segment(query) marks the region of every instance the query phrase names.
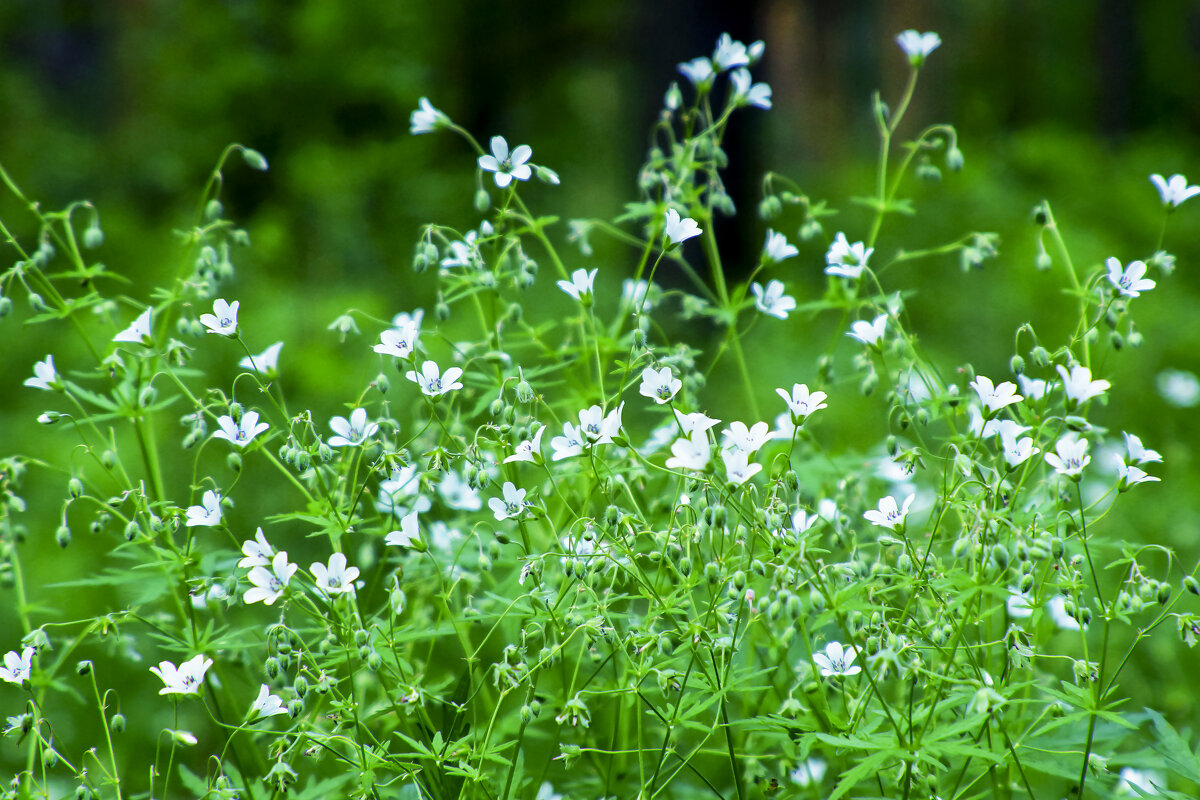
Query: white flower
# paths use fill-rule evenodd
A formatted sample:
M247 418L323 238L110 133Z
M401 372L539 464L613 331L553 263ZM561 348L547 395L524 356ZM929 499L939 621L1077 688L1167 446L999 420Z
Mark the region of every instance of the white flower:
M203 494L201 505L189 507L186 511L187 527L200 526L205 527L218 525L222 518L221 495L211 489Z
M1123 269L1119 260L1114 257L1109 257L1106 262L1108 280L1113 284L1121 295L1133 298L1140 296L1140 292L1154 289L1156 282L1144 277L1147 270L1146 264L1139 260L1132 261Z
M919 33L915 30L910 29L898 34L895 40L908 57L911 65L915 67L921 66L930 53L941 44L940 37L935 32Z
M207 332L231 337L237 334L237 317L240 301L235 301L231 304L223 299L216 299L214 303L214 314L201 314L199 320L208 330Z
M60 391L62 387L59 376L55 368L52 355L47 355L46 360L34 363L34 377L25 380L23 385L44 390Z
M1086 367L1076 364L1069 372L1061 365L1057 365L1056 368L1062 379L1066 396L1076 404L1082 404L1094 397L1103 393L1111 386L1107 380L1092 380L1091 370Z
M445 113L432 106L429 100L422 96L419 100L419 108L410 113L410 134L417 135L428 133L450 125L451 121Z
M1055 624L1061 629L1075 631L1082 630L1079 621L1072 615L1067 613L1065 605L1065 598L1061 595L1057 594L1050 599L1046 605L1047 610ZM1086 625L1082 627L1086 631Z
M1083 469L1090 461L1090 457L1087 453L1089 442L1085 439L1077 439L1069 434L1059 439L1055 446L1055 453L1045 453L1044 458L1058 473L1077 480Z
M1032 599L1029 595L1021 592L1016 587L1009 587L1009 594L1006 604L1006 608L1009 615L1014 618L1028 618L1033 614Z
M598 270L594 269L589 272L583 269L577 269L572 273L571 280L557 280L558 287L578 301L587 306L591 304L593 293L593 283Z
M432 501L427 497L420 494L421 484L416 466L410 464L394 468L388 480L382 481L379 488L380 492L376 502L376 508L382 514L402 517L414 509L423 513L432 507ZM457 473L449 472L443 482L458 479ZM443 496L444 500L450 494L449 487ZM477 502L471 510L477 510L481 504ZM464 503L463 508L469 507ZM455 476L452 480L449 475Z
M347 567L347 560L344 553L335 553L330 556L327 565L318 562L311 564L310 568L317 590L321 593L327 595L350 593L354 593L354 581L359 577L359 569L355 567Z
M643 311L649 311L653 309L655 302L650 290L651 286L646 280L625 279L622 283L622 295L621 300L622 306L630 308L636 312Z
M1169 209L1173 209L1188 199L1200 193L1200 186L1188 186L1186 177L1181 174L1175 174L1168 181L1159 174L1151 174L1150 179L1159 192L1164 206Z
M250 712L252 716L262 718L287 713L287 709L283 705L281 698L271 693L268 685L262 684L258 695L252 705Z
M729 483L737 485L743 484L762 469L761 463L749 463L749 454L738 450L723 450L721 455L726 471L726 479Z
M32 670L32 660L36 648L26 646L20 654L14 651L7 652L4 657L4 666L0 668L0 680L20 685L31 678Z
M1200 404L1200 381L1194 373L1185 370L1163 369L1156 377L1156 382L1159 393L1169 404L1186 409Z
M1118 475L1118 486L1119 490L1123 491L1136 484L1143 482L1156 482L1161 480L1160 478L1148 475L1145 471L1136 466L1130 465L1126 465L1123 460L1119 460L1117 467Z
M288 562L287 551L280 551L273 556L270 571L264 566L254 566L247 576L254 586L244 592L243 601L248 604L261 601L271 606L284 592L292 577L299 568L296 564Z
M703 433L709 430L721 421L711 418L702 412L684 413L675 408L674 412L680 429L684 435L690 435L697 432Z
M555 792L553 785L549 782L543 782L540 786L536 796L533 800L563 800L563 795Z
M822 391L810 392L806 384L793 384L790 396L784 388L776 388L777 394L782 398L789 408L793 421L797 423L816 411L827 407L825 401L828 395Z
M750 55L742 42L734 40L728 33L723 33L719 38L712 60L713 64L718 72L739 67L748 66L751 62Z
M742 421L733 421L722 433L724 448L726 452L748 456L758 451L770 438L769 427L766 422L761 421L748 428Z
M861 672L861 667L852 664L858 654L854 646L844 647L841 643L833 641L826 646L823 653L819 652L813 654L813 660L819 668L822 676L850 676Z
M242 550L244 557L239 561L237 566L241 568L264 567L268 566L275 555L275 551L265 537L262 528L258 527L255 540L247 540L243 542Z
M443 258L439 265L443 268L452 268L456 267L473 268L481 266L481 259L476 242L477 235L475 231L469 231L466 235L464 241L453 241L449 243L451 255Z
M903 527L907 513L915 498L915 494L909 494L899 507L894 497L886 496L880 499L877 510L867 510L863 515L865 519L875 525L893 530Z
M1015 393L1016 385L1009 381L1005 381L995 386L990 378L981 375L969 384L975 389L981 401L989 411L995 412L1005 407L1019 402L1024 398L1020 395Z
M150 671L157 675L165 684L158 694L192 694L197 693L208 669L213 664L212 660L200 654L195 656L177 667L170 661L161 661L157 667L151 667Z
M373 350L378 353L404 359L408 358L416 348L419 332L419 323L411 322L382 331L380 335L380 344L374 345Z
M694 431L689 436L677 439L671 446L672 457L668 458L665 463L666 467L670 469L686 469L699 471L705 469L711 456L711 448L706 433L702 431Z
M501 188L507 187L514 179L523 181L531 178L531 166L527 163L532 154L531 148L527 145L518 145L510 154L508 144L503 136L495 136L490 140L491 154L478 157L478 164L481 169L495 173L494 178L496 185Z
M1145 448L1138 436L1123 432L1123 436L1125 441L1127 450L1131 461L1138 464L1154 462L1162 462L1162 455L1156 451Z
M826 265L825 274L842 276L851 279L858 279L866 267L869 258L873 252L873 248L867 248L864 242L849 243L844 233L838 232L826 255Z
M790 774L790 779L799 786L803 788L813 784L819 784L826 771L826 762L819 758L811 758L797 766Z
M734 88L733 103L738 106L754 106L768 111L772 106L772 91L770 86L763 82L753 83L749 70L742 68L733 71L730 76Z
M700 57L677 65L678 71L686 77L695 87L707 89L710 85L715 74L712 62L708 58Z
M329 438L327 443L332 447L355 446L363 444L367 438L375 434L379 427L378 423L372 422L368 423L366 408L356 408L351 411L348 419L341 416L336 416L331 419L329 425L336 435Z
M868 322L861 320L854 322L851 326L851 331L846 334L869 346L875 346L882 337L886 327L887 315L882 313L872 321Z
M448 470L438 486L438 492L445 504L451 509L474 511L479 510L482 506L482 500L476 490L454 470Z
M414 542L420 542L418 512L414 510L402 518L400 530L391 531L385 538L385 545L411 548Z
M583 454L584 437L580 429L568 422L563 422L563 435L552 437L551 444L553 452L551 461L558 461L577 456Z
M767 229L763 250L763 258L765 262L777 263L797 255L799 250L789 243L784 234Z
M770 280L765 288L757 282L752 283L751 290L755 297L756 308L766 314L782 319L786 319L790 311L795 309L797 304L794 298L784 294L784 284L778 280Z
M660 405L669 402L682 387L682 381L674 377L670 368L666 366L657 371L651 367L646 367L642 373L642 382L639 388L639 393L643 396L653 399Z
M821 517L817 514L811 514L803 509L799 509L792 515L791 526L798 539L802 539L803 535L821 521Z
M239 363L240 367L258 372L262 374L269 375L276 373L279 354L284 342L280 341L270 346L260 354L243 358Z
M269 429L269 423L259 422L259 415L257 411L250 410L243 414L240 423L235 423L231 415L222 415L217 421L221 429L213 434L214 438L222 438L239 448L243 448L247 445L259 434Z
M143 340L150 338L152 334L151 309L147 308L135 320L131 325L113 337L113 342L143 343Z
M530 462L536 464L541 457L541 438L547 426L541 425L536 432L531 440L523 441L515 447L514 454L504 459L504 463L508 463L516 461Z
M665 235L671 244L678 244L702 233L695 220L690 218L681 218L678 212L674 209L668 209L665 218Z
M525 500L526 490L517 488L512 482L506 481L502 486L503 499L494 497L489 499L488 504L497 521L513 518L519 518L523 516L529 504Z
M444 374L433 360L426 360L422 365L420 374L413 370L406 372L406 379L418 384L424 394L431 397L436 397L464 387L458 380L464 372L460 367L449 367Z
M1032 379L1022 374L1017 376L1021 391L1029 399L1033 401L1041 400L1045 395L1049 388L1046 380L1042 379Z
M605 415L602 408L598 405L594 405L579 412L580 425L579 431L585 441L593 445L609 444L613 441L612 437L618 434L621 427L624 401L617 408Z
M1015 467L1023 463L1036 453L1041 451L1033 446L1033 439L1028 437L1020 439L1002 436L1003 457L1010 467Z

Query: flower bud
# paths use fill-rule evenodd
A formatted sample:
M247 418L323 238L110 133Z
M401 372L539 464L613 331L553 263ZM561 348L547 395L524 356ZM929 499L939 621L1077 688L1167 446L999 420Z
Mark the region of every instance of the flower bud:
M714 585L720 581L720 571L718 565L714 562L710 561L705 564L704 571L706 580L710 585Z
M93 661L85 659L76 663L76 673L81 676L86 676L91 674L93 670Z
M961 150L956 145L952 145L947 151L946 156L946 167L953 172L958 172L962 170L964 165L964 158Z
M48 307L41 295L35 292L29 292L27 299L32 309L37 312L47 311Z
M241 152L244 161L250 168L259 171L268 171L268 166L267 160L257 151L253 149L242 147Z
M211 221L216 220L221 218L224 212L223 205L218 198L213 198L206 204L204 214L207 219Z
M516 395L518 402L524 405L530 404L534 398L534 392L530 383L522 378L518 383L516 389Z
M1032 348L1029 353L1031 359L1036 366L1041 367L1047 367L1051 362L1050 355L1046 348L1039 345Z
M1189 575L1183 577L1182 585L1185 590L1195 595L1200 595L1200 585L1195 578Z
M1014 375L1019 375L1024 374L1026 367L1026 363L1024 358L1017 353L1010 358L1010 369Z
M60 548L64 549L71 543L72 537L71 532L68 526L64 524L58 527L55 534L55 539Z
M287 711L290 717L294 719L302 713L304 709L304 701L296 697L287 703Z
M234 451L227 454L226 458L227 466L230 470L236 473L241 471L243 463L242 453Z
M8 296L0 296L0 318L7 316L11 311L13 306L12 301Z
M1166 581L1158 583L1155 598L1157 603L1161 604L1166 604L1170 597L1171 591L1170 583L1169 585Z
M93 220L84 231L82 237L82 244L87 249L94 249L100 247L104 241L104 234L99 224L98 218Z
M42 764L48 769L52 769L58 764L59 758L57 751L52 747L47 747L43 749L42 756Z
M1035 259L1035 268L1039 271L1047 271L1051 269L1053 265L1053 261L1047 252L1040 250Z
M68 480L68 492L71 498L78 498L84 494L84 488L81 480L73 476Z
M434 313L437 320L444 322L450 318L451 312L450 306L443 300L439 300L435 305Z
M308 679L302 674L297 676L293 684L293 688L298 696L303 699L307 697L310 687Z
M269 679L275 680L279 676L281 668L279 659L275 656L269 656L264 663L264 670Z
M136 521L131 520L125 525L123 534L126 541L133 542L141 531L140 527Z
M782 211L782 203L778 196L773 195L769 195L761 200L758 207L758 214L761 219L766 220L771 220L778 216Z
M381 655L376 651L372 649L366 660L367 667L373 672L377 672L383 666L383 660Z
M1126 342L1130 347L1137 348L1143 344L1144 338L1141 332L1137 330L1130 330L1126 338Z
M997 543L992 548L990 554L990 559L996 567L1001 570L1006 569L1009 563L1009 554L1007 548L1002 544Z
M480 187L475 193L474 198L474 206L477 212L482 213L486 212L490 206L490 196L486 190Z

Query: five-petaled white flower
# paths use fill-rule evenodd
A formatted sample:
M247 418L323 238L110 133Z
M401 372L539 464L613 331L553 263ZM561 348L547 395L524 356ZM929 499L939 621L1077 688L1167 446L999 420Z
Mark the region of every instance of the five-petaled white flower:
M757 282L752 283L751 290L755 297L755 305L758 310L764 313L780 319L786 319L790 311L795 309L797 304L794 298L784 294L784 285L780 280L770 280L765 288Z
M682 387L682 381L674 377L670 368L666 367L656 371L653 367L646 367L642 373L642 382L639 388L639 393L643 396L653 399L660 405L669 402Z
M908 57L910 64L915 67L921 66L930 53L942 43L937 33L929 32L922 34L913 29L909 29L897 35L895 40Z
M1171 210L1195 195L1200 194L1200 186L1188 186L1187 179L1181 174L1175 174L1168 180L1159 174L1152 174L1149 178L1158 190L1164 206Z
M1081 630L1080 622L1073 615L1068 613L1066 609L1066 599L1063 595L1057 594L1047 602L1045 607L1054 622L1060 629L1074 631ZM1086 630L1086 624L1081 629Z
M237 334L237 318L240 301L229 303L223 299L216 299L214 303L214 313L200 315L199 320L208 330L207 332L231 337Z
M503 499L494 497L489 499L488 503L497 521L513 518L517 519L523 516L529 504L525 500L526 490L517 488L512 482L506 481L502 486Z
M177 666L169 661L161 661L158 666L149 669L165 683L164 688L160 689L159 694L193 694L197 693L208 669L213 663L212 659L206 658L203 654L199 654Z
M374 345L373 350L378 353L404 359L408 358L412 354L416 347L419 334L419 323L410 321L405 324L381 332L380 337L381 344Z
M771 229L767 229L762 258L764 262L777 263L798 255L798 249L787 241L786 236Z
M1027 594L1022 592L1016 587L1009 586L1009 595L1006 602L1006 608L1009 615L1014 618L1027 618L1031 616L1033 612L1032 598Z
M222 498L220 494L212 490L207 490L202 497L201 505L189 507L186 511L187 527L200 526L204 527L215 526L220 523L222 516L221 502Z
M276 373L279 354L284 343L280 341L270 346L260 354L243 358L239 363L239 367L252 370L268 376Z
M819 669L822 676L850 676L861 672L861 667L852 663L857 655L857 649L852 646L844 647L840 642L832 641L825 647L824 652L813 653L813 659Z
M415 542L420 542L418 511L413 510L401 519L401 529L389 532L385 538L385 545L411 548Z
M317 562L311 564L310 568L317 590L321 593L327 595L350 593L354 592L354 581L358 578L360 570L356 567L348 567L345 553L333 553L330 557L327 565Z
M271 693L267 684L262 684L258 695L254 701L250 711L252 717L261 718L287 713L287 709L283 705L281 698Z
M870 322L860 320L851 324L852 329L846 334L869 346L877 345L884 333L887 321L887 314L881 314Z
M36 648L26 646L20 654L14 651L7 652L4 657L4 666L0 668L0 680L20 685L31 678L32 670L32 659Z
M482 507L482 500L474 488L457 471L447 470L443 478L438 485L438 493L444 503L452 509L475 511Z
M124 342L141 344L145 339L149 339L152 335L151 309L147 307L135 320L131 325L113 337L113 342Z
M1118 487L1119 491L1124 491L1136 484L1143 482L1156 482L1162 479L1150 475L1136 465L1126 465L1123 459L1119 459L1117 464L1118 478Z
M443 112L434 107L426 97L420 97L419 102L419 108L411 112L410 119L410 134L417 135L432 132L451 124L450 118Z
M863 515L865 519L875 525L893 530L898 530L904 526L906 516L915 498L915 494L909 494L899 508L894 496L886 496L880 499L877 509L865 511Z
M768 110L772 108L772 88L764 82L753 83L751 75L748 69L741 68L733 71L730 76L734 91L733 101L736 106L753 106L761 109Z
M681 218L678 212L674 209L668 209L665 216L665 235L671 244L675 245L701 234L702 232L695 220L691 218Z
M527 163L532 154L532 149L527 145L519 145L510 152L506 139L502 136L493 136L490 143L492 153L478 157L478 165L483 170L493 172L496 185L501 188L507 187L514 179L524 181L531 177L531 166Z
M214 438L222 438L239 448L243 448L251 442L256 436L269 428L269 423L259 422L259 415L257 411L247 411L242 416L240 423L235 423L231 415L222 415L217 421L221 429L213 434Z
M63 388L54 364L53 355L47 355L46 360L34 363L34 377L25 380L23 385L44 390L59 391Z
M1010 381L1006 381L994 386L991 379L985 376L979 375L969 385L976 390L981 401L989 411L995 412L1007 406L1020 402L1024 398L1016 392L1016 385Z
M701 430L694 430L689 436L677 439L670 447L672 457L668 458L665 463L668 469L687 469L700 471L706 468L711 455L711 447L706 433Z
M735 485L743 484L762 469L762 464L749 462L749 454L739 451L726 449L722 451L721 455L726 471L726 481Z
M1145 448L1138 436L1123 432L1123 436L1125 441L1130 460L1134 463L1140 464L1154 462L1162 462L1162 457L1159 452Z
M1081 365L1076 364L1069 372L1061 365L1057 365L1056 368L1062 379L1067 398L1075 404L1082 404L1094 397L1104 393L1111 386L1107 380L1093 380L1090 369Z
M332 447L356 446L364 443L367 438L375 434L379 427L378 423L372 422L368 423L366 408L356 408L351 411L348 419L341 416L336 416L331 419L329 425L336 435L329 438L327 443Z
M273 556L270 569L261 565L252 567L247 577L254 586L244 593L243 599L245 603L250 604L261 601L271 606L284 592L292 577L299 568L296 564L288 562L287 551L280 551Z
M406 372L406 378L419 386L423 394L432 397L436 397L463 388L463 384L457 380L464 373L460 367L450 367L443 374L435 362L427 359L422 365L420 374L413 370Z
M828 395L822 391L810 392L806 384L796 383L793 387L790 395L784 388L776 388L777 393L784 401L790 410L793 422L797 424L802 420L816 411L827 407L825 401Z
M1155 287L1155 281L1144 277L1147 270L1146 264L1142 261L1138 260L1133 261L1123 268L1119 260L1114 257L1109 257L1106 261L1108 279L1121 295L1129 297L1138 297L1142 291L1147 291Z
M1022 374L1017 376L1020 387L1025 396L1032 401L1037 401L1042 399L1050 387L1045 379L1032 379Z
M551 443L552 451L551 461L559 461L564 459L582 455L585 439L580 428L568 422L563 422L563 435L553 437Z
M710 59L703 57L698 57L688 62L684 62L677 65L678 70L696 87L705 89L709 88L716 73Z
M244 556L236 565L241 568L266 567L270 564L275 555L275 550L266 539L261 527L257 528L256 539L244 541L242 548Z
M702 412L684 413L675 408L674 412L680 429L684 435L690 435L695 432L705 433L721 421L711 418Z
M624 401L619 406L605 415L600 405L594 405L579 412L580 425L579 430L585 441L593 446L613 443L613 437L619 433L621 427Z
M1034 446L1032 438L1028 437L1018 439L1014 436L1002 436L1003 457L1010 467L1016 467L1028 460L1031 456L1041 451Z
M598 270L594 269L589 272L583 269L576 269L571 276L571 280L557 280L558 287L585 306L590 306L593 295L593 283Z
M541 458L541 440L546 427L545 425L541 425L535 433L532 439L523 441L515 447L513 455L509 456L504 459L504 463L516 462L517 461L534 463L538 463Z
M741 421L733 421L722 433L724 451L748 456L758 451L770 438L769 427L766 422L760 421L749 427Z
M825 274L841 276L850 279L856 279L860 277L874 249L866 247L864 242L849 243L844 233L839 232L827 251Z
M719 71L748 66L752 61L746 47L742 42L735 40L727 33L723 33L719 37L712 61L715 68Z
M1056 442L1054 453L1046 453L1044 457L1047 463L1054 467L1056 472L1069 477L1073 480L1078 480L1084 467L1090 462L1090 457L1087 453L1089 444L1087 439L1078 439L1073 436L1069 435L1061 438Z

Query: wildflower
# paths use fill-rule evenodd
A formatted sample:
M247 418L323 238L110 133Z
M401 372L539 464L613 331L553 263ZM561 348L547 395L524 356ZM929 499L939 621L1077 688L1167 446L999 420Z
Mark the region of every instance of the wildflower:
M1126 465L1123 459L1118 461L1117 469L1118 473L1118 491L1125 491L1133 485L1143 482L1155 482L1160 481L1160 478L1148 475L1145 471L1134 465Z
M563 800L563 795L555 792L553 785L549 782L543 782L540 786L534 800Z
M760 449L770 439L768 424L761 421L748 428L742 421L733 421L722 433L725 451L748 456Z
M790 311L796 309L796 302L794 298L784 294L784 284L778 280L770 280L765 289L757 282L752 283L751 291L755 296L755 306L763 313L782 319L786 319Z
M1061 629L1065 630L1076 631L1081 630L1080 622L1071 614L1067 613L1066 606L1066 598L1061 595L1056 595L1050 599L1046 605L1047 610L1055 624ZM1086 626L1082 626L1082 630L1086 630Z
M500 188L506 188L514 179L524 181L531 177L531 167L527 163L532 154L532 149L527 145L519 145L510 152L504 136L495 136L490 140L491 154L478 157L478 166L485 171L493 172L496 185Z
M589 272L583 269L573 271L570 281L562 280L557 281L558 287L578 301L586 307L591 305L593 294L593 283L598 270L594 269Z
M821 519L820 514L811 514L803 509L799 509L793 514L792 521L792 529L796 534L798 538L817 524Z
M863 515L865 519L875 525L896 531L903 528L908 511L915 498L915 494L909 494L903 502L902 506L898 506L895 498L891 496L885 496L879 501L877 510L867 510Z
M701 57L677 65L678 71L686 77L697 89L706 90L711 87L713 78L716 73L710 60L705 57Z
M861 667L852 663L857 655L857 649L852 646L844 647L840 642L832 641L825 647L824 652L814 653L812 658L820 670L821 676L850 676L861 672Z
M742 68L735 70L729 75L734 88L733 101L736 106L753 106L761 109L768 110L772 107L772 91L770 86L763 82L753 83L749 70Z
M864 242L849 243L844 233L838 232L826 255L826 265L825 274L841 276L850 279L858 279L866 267L869 258L873 252L873 248L867 248Z
M995 412L1005 407L1019 402L1023 399L1021 395L1015 393L1016 388L1015 384L1007 380L997 386L988 378L984 376L977 376L975 380L970 383L971 387L975 389L981 401L989 411Z
M23 385L44 390L60 391L63 387L55 367L52 355L48 355L44 361L36 362L34 366L34 377L25 380Z
M341 594L354 592L354 581L358 578L360 570L356 567L348 567L345 553L334 553L329 558L328 565L317 562L310 565L310 570L312 574L318 591L325 595Z
M777 263L798 255L798 249L789 243L784 235L768 228L764 245L762 258L764 262Z
M1159 174L1152 174L1149 179L1159 191L1164 207L1171 210L1195 195L1200 193L1200 186L1188 186L1186 177L1181 174L1175 174L1168 181Z
M622 283L622 294L621 301L622 305L632 309L636 312L652 310L656 302L657 287L653 287L656 291L652 293L652 286L644 280L625 279Z
M665 235L672 245L676 245L686 240L701 234L701 230L694 219L688 218L681 218L678 212L674 209L668 209L665 218Z
M919 33L915 30L910 29L898 34L895 40L908 57L910 64L914 67L920 67L931 52L942 44L940 38L935 32Z
M685 435L689 435L693 433L703 433L709 430L721 421L709 417L702 412L684 413L675 408L674 412L680 429Z
M534 463L537 464L541 457L540 444L542 436L547 426L541 425L531 440L523 441L514 448L514 454L504 459L504 463L519 461Z
M380 344L374 345L373 350L378 353L404 359L409 358L415 349L419 335L419 328L418 323L410 322L406 324L382 331L380 335Z
M590 715L586 705L581 697L577 692L573 697L565 702L561 713L554 718L559 725L567 723L574 727L588 727L590 723Z
M502 488L503 498L490 498L488 503L497 521L513 518L521 518L530 503L525 502L526 490L517 488L512 482L506 481Z
M332 447L355 446L363 444L367 438L375 434L379 427L378 423L367 421L367 411L363 408L356 408L351 411L348 419L341 416L336 416L331 419L329 425L336 435L329 438L327 443Z
M1029 400L1036 401L1041 400L1045 395L1049 388L1047 381L1043 379L1032 379L1023 374L1017 376L1019 385L1022 392Z
M276 373L279 354L284 343L280 341L271 345L259 355L245 357L238 363L241 368L253 370L268 376Z
M437 364L431 360L426 360L422 365L420 374L413 370L406 372L406 379L418 384L423 394L432 397L436 397L464 387L457 379L464 373L460 367L450 367L442 374Z
M270 571L264 566L254 566L247 576L254 586L244 592L243 601L248 604L262 601L267 605L272 605L284 592L292 577L299 568L296 564L288 562L287 551L280 551L273 556Z
M1140 291L1147 291L1155 287L1155 281L1143 277L1147 270L1146 264L1139 260L1131 261L1123 270L1119 260L1114 257L1109 257L1106 261L1108 279L1116 288L1121 295L1133 298L1140 296Z
M4 666L0 668L0 680L20 685L31 679L32 670L32 659L36 649L32 647L27 647L19 654L13 650L4 655Z
M1028 618L1033 614L1032 599L1028 594L1020 592L1016 587L1009 587L1009 594L1006 604L1006 609L1010 617L1017 618Z
M1169 404L1182 408L1189 408L1200 404L1200 381L1194 373L1185 370L1165 369L1158 373L1156 377L1156 382L1159 393Z
M609 444L613 442L613 436L619 434L624 403L623 401L617 408L605 415L600 405L594 405L579 412L580 425L579 430L584 440L592 445Z
M826 771L826 762L819 758L810 758L796 767L790 774L790 779L802 788L820 783Z
M402 517L411 510L428 511L432 506L431 499L419 494L421 484L416 467L411 464L394 468L388 480L382 481L380 485L380 494L376 501L376 508L382 514ZM473 510L477 510L480 506L475 504Z
M281 698L271 693L268 685L262 684L258 695L251 706L250 713L252 717L267 717L287 713L287 709L283 705Z
M1090 457L1087 453L1089 442L1085 439L1077 439L1072 436L1064 436L1055 444L1055 453L1046 453L1044 457L1047 463L1054 467L1056 472L1077 481L1083 469L1090 461Z
M669 402L682 387L682 381L674 377L670 368L666 366L657 371L651 367L646 367L642 373L642 382L639 388L639 393L643 396L653 399L660 405Z
M1020 439L1002 436L1003 457L1010 467L1015 467L1023 463L1036 453L1040 452L1038 448L1033 447L1033 440L1028 437Z
M385 545L411 548L415 542L420 542L420 536L418 522L418 512L414 510L402 518L400 530L391 531L385 538Z
M882 337L886 326L887 314L881 314L869 323L862 320L854 322L851 326L851 331L846 334L869 346L875 346Z
M452 124L450 118L443 112L432 106L429 100L422 96L419 100L419 108L410 113L410 134L417 135L433 132Z
M449 243L451 255L443 258L439 265L443 268L453 268L457 267L474 268L481 266L481 258L476 242L477 235L475 231L469 231L463 241L453 241Z
M147 308L135 320L131 325L112 338L114 342L142 343L152 337L151 309Z
M1062 379L1066 396L1076 404L1082 404L1094 397L1104 393L1111 386L1107 380L1092 380L1090 369L1081 365L1075 365L1069 372L1061 365L1057 365L1056 368Z
M203 494L201 505L189 507L186 511L187 520L186 525L190 527L199 526L206 527L218 525L222 518L221 495L213 490L208 490Z
M242 549L244 556L238 563L239 568L265 567L270 564L275 555L275 551L265 538L262 528L258 527L255 540L245 540Z
M668 469L687 469L699 471L705 469L711 456L711 447L705 433L701 431L694 431L688 436L680 438L673 442L670 449L672 456L666 460L665 464Z
M721 455L726 471L726 479L730 484L741 485L763 469L761 464L749 462L749 453L737 450L723 450Z
M161 661L157 667L151 667L150 671L157 675L166 685L160 690L159 694L193 694L197 693L208 669L213 663L212 659L200 654L177 666L169 661Z
M1122 432L1125 441L1127 450L1131 461L1140 464L1154 462L1162 462L1162 455L1156 451L1145 448L1137 435Z
M712 60L713 65L717 71L723 71L734 68L747 66L752 62L746 47L742 42L735 40L727 33L723 33L719 38Z
M445 504L451 509L474 511L479 510L482 506L482 501L475 489L454 470L448 470L438 486L438 492Z
M207 328L208 332L230 337L236 336L237 330L237 316L240 302L235 300L232 304L222 299L216 299L214 303L214 314L201 314L199 320Z
M825 401L828 395L822 391L810 392L806 384L796 383L793 387L790 395L784 388L776 388L777 394L782 398L789 408L793 422L797 424L816 411L827 407Z
M559 461L564 459L581 455L583 451L584 437L580 429L568 422L563 422L563 435L552 437L551 446L553 450L551 461Z
M222 438L239 448L243 448L247 445L259 434L269 429L269 423L259 422L259 415L257 411L248 411L243 414L240 423L235 423L231 415L222 415L217 421L221 429L213 434L214 438Z

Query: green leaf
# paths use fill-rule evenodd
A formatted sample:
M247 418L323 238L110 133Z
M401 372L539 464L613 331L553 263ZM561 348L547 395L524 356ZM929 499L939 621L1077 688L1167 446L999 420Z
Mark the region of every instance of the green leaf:
M828 800L838 800L845 795L857 784L878 771L882 766L896 755L892 750L876 752L859 762L855 767L844 773Z
M1170 769L1177 774L1193 782L1200 783L1200 757L1191 750L1186 739L1170 725L1162 715L1148 707L1145 711L1151 720L1158 740L1153 746L1154 751L1160 754Z

